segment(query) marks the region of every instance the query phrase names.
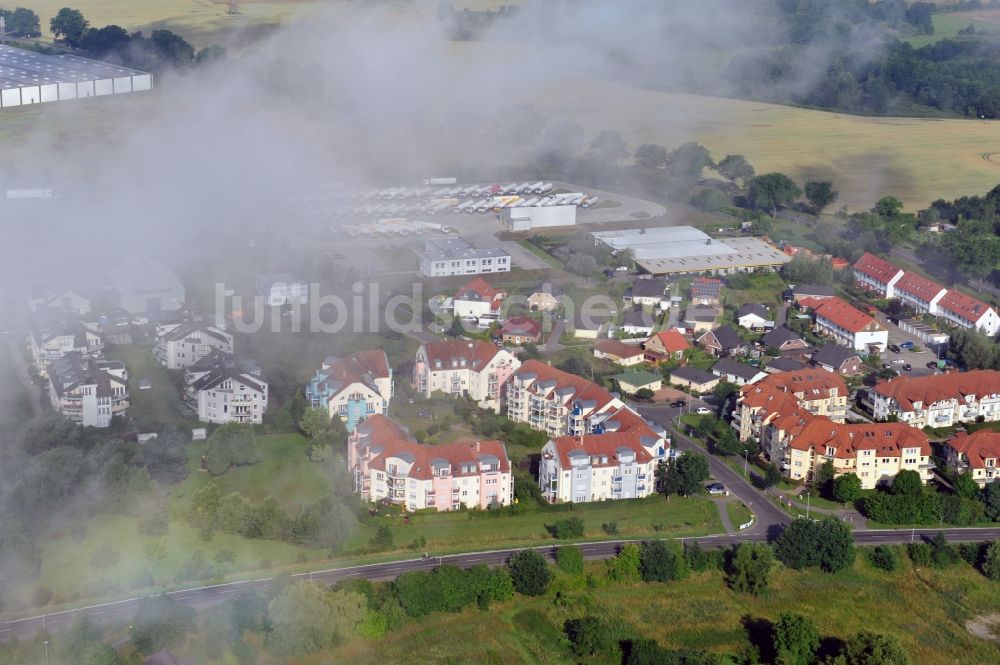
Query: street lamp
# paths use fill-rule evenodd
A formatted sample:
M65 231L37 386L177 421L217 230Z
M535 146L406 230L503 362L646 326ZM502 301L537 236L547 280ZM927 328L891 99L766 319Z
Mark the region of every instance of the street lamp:
M46 665L49 665L50 661L49 660L49 650L48 646L49 644L49 640L44 640L43 644L44 644L45 651Z
M806 491L807 505L807 516L806 514L807 519L809 519L810 513L810 493Z
M744 477L748 477L748 450L746 447L744 451L745 455Z

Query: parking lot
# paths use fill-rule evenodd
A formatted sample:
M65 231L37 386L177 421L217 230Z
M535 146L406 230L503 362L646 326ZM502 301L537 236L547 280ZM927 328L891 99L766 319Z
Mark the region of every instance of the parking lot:
M928 368L927 363L937 360L937 353L925 342L899 328L880 313L877 318L890 331L888 336L890 348L894 345L899 346L907 342L911 343L921 351L901 349L899 353L888 350L881 354L883 361L891 364L895 361L903 361L893 364L892 368L902 375L923 376L937 373L936 369ZM913 368L909 371L904 371L902 366L907 362Z

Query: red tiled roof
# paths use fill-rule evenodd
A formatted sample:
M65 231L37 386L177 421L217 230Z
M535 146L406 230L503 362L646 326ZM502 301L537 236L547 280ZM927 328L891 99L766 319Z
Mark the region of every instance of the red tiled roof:
M858 310L838 297L824 299L814 306L811 304L806 306L813 307L816 314L853 333L861 332L876 322L872 317ZM814 302L814 299L807 299Z
M501 332L505 335L516 335L532 337L538 337L541 333L541 323L533 318L522 316L509 318L501 324Z
M907 412L913 410L915 402L921 402L925 407L940 401L959 398L969 395L975 395L977 401L988 395L1000 394L1000 372L993 370L977 370L961 373L955 372L937 375L918 377L903 376L887 381L883 380L877 383L873 390L880 395L894 400L902 411Z
M475 299L468 297L473 294L478 295L480 300L487 301L491 301L503 293L493 287L483 279L479 277L475 277L463 286L456 292L455 300L466 300Z
M615 339L609 339L596 344L594 348L602 353L624 359L645 355L643 351L639 346L627 344Z
M437 371L461 368L463 359L465 362L465 366L475 371L480 371L490 363L500 351L494 344L489 343L478 340L471 341L459 340L448 340L444 341L431 342L424 345L427 354L428 364L430 371Z
M870 253L866 253L854 264L854 269L868 276L874 280L884 284L888 283L901 269L895 265Z
M983 316L988 311L993 307L971 296L965 294L954 289L949 289L937 304L938 308L949 312L973 323L978 322Z
M571 467L569 453L580 449L589 456L606 456L606 461L591 465L595 467L618 466L617 449L624 447L634 452L637 464L645 464L651 461L652 457L639 442L635 434L629 433L607 433L598 435L572 436L561 436L553 439L563 468Z
M599 410L615 399L611 393L588 379L557 369L541 361L532 359L524 362L515 373L514 378L521 377L528 373L534 373L537 378L529 389L531 392L540 393L536 385L540 382L554 381L556 385L545 392L546 394L560 388L572 387L574 392L565 399L570 400L580 400L595 401Z
M930 302L942 292L946 289L942 286L933 281L911 271L906 271L896 284L894 288L898 291L902 291L926 302Z
M752 407L767 407L770 411L772 406L797 404L796 394L803 394L802 401L813 401L830 397L831 391L836 388L838 396L848 396L847 386L842 376L817 368L806 368L801 370L771 374L755 384L744 386L740 389L742 402ZM781 395L792 397L790 401ZM786 409L772 409L776 411Z
M790 438L788 444L792 448L803 451L813 450L824 455L828 446L836 449L835 458L854 458L859 450L875 450L878 457L900 457L906 448L920 448L920 455L928 457L931 453L929 439L925 433L904 423L874 423L838 424L823 416L807 416L804 425L799 432Z
M324 363L325 367L322 371L326 376L326 382L335 386L339 384L343 388L354 383L362 383L374 389L374 379L390 377L390 372L386 354L381 350L362 350L352 355L341 358L328 358Z
M986 467L985 460L989 459L1000 460L1000 432L981 430L970 435L963 432L957 434L945 443L958 453L964 454L970 468L977 469Z
M658 338L668 353L672 353L689 349L690 345L686 338L679 332L673 329L659 332L657 332L644 342L647 343L654 338Z
M500 472L510 472L510 463L504 444L498 440L478 441L465 441L435 445L418 443L406 435L399 425L382 415L376 414L359 424L357 429L365 439L362 447L381 448L369 461L369 467L384 470L386 458L407 454L414 459L407 477L425 480L433 478L431 460L438 458L446 460L451 464L453 476L461 476L461 464L477 464L475 471L463 475L479 475L478 462L483 455L498 457Z

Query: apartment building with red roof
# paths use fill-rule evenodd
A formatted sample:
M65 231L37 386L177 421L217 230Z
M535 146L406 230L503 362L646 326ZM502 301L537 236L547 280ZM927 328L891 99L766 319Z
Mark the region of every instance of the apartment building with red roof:
M413 370L413 387L428 399L437 392L457 397L466 396L484 408L499 412L505 386L521 362L509 351L479 340L448 340L422 344L416 353Z
M658 461L635 435L627 433L608 433L595 435L553 437L542 449L539 471L539 485L545 498L552 503L601 501L647 497L655 492L655 472Z
M348 443L348 463L357 491L363 500L372 502L385 501L401 506L409 512L429 508L442 511L510 505L513 500L513 485L511 464L503 443L495 440L482 441L476 440L434 445L419 443L388 417L378 414L360 423L350 435Z
M903 423L837 423L826 417L804 413L778 417L766 427L761 440L763 449L771 462L777 464L786 476L794 480L811 481L819 465L830 461L836 474L853 473L857 475L864 489L871 489L891 481L901 470L916 470L924 484L934 476L929 437L922 431Z
M965 422L971 422L980 417L987 422L1000 421L1000 372L993 370L977 370L966 372L954 372L920 377L902 376L886 381L881 381L869 392L873 407L873 415L876 420L886 420L892 416L917 428L930 427L949 427Z
M912 271L907 271L896 283L894 289L895 297L917 312L924 313L936 313L938 303L945 294L946 290L943 286Z
M320 368L305 387L306 400L311 408L327 410L331 418L340 417L349 431L370 415L388 413L389 403L394 393L393 374L384 351L380 349L360 351L349 356L325 358Z
M839 297L819 299L803 298L799 303L800 308L813 310L816 333L835 339L837 343L859 351L882 352L888 345L888 329L871 316L853 307Z
M760 439L764 427L777 417L798 414L821 415L826 416L837 422L844 422L846 415L849 391L843 377L818 368L808 368L799 370L772 374L753 384L742 387L734 410L732 424L742 442L752 437Z
M1000 330L1000 317L995 309L982 301L954 289L949 289L937 303L937 315L954 325L965 328L975 328L992 337Z
M853 265L853 273L856 285L888 298L895 297L894 286L903 275L904 271L897 266L881 258L867 252Z
M964 432L957 433L944 444L944 455L946 463L956 474L969 473L981 488L1000 477L1000 432L981 430L971 434Z

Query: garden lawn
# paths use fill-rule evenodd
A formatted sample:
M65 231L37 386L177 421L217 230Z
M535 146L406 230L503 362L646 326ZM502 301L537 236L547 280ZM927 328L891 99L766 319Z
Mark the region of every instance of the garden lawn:
M411 515L409 524L405 524L402 517L380 517L378 524L388 524L392 530L394 547L401 550L422 536L426 543L420 550L439 554L464 550L491 549L557 542L545 527L572 517L582 518L585 528L583 540L596 540L656 537L685 537L723 532L718 512L713 502L703 498L670 497L669 501L658 495L645 499L613 501L574 505L572 510L546 510L512 516L475 512L428 513ZM375 531L375 526L365 525L347 545L348 551L364 548ZM601 526L617 521L617 534L609 535Z
M157 431L164 425L173 425L190 433L189 428L203 426L198 424L191 410L186 407L182 401L179 387L174 384L168 371L155 359L151 346L129 345L111 347L107 355L109 359L120 360L126 364L129 374L130 405L129 414L139 431ZM140 380L148 380L151 384L150 389L140 390L138 386Z
M734 529L739 530L740 525L749 522L752 516L752 511L742 502L737 499L731 501L726 504L726 509L730 522Z

